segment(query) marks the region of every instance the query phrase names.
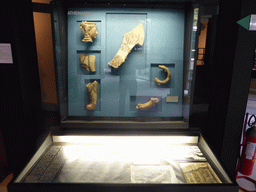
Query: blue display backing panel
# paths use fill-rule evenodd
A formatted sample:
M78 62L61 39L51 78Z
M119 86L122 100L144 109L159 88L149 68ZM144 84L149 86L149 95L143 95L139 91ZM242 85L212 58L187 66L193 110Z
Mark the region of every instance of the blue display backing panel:
M128 9L80 8L70 8L68 16L68 110L69 116L122 117L134 117L143 116L148 117L182 117L183 74L184 29L185 21L185 14L183 9ZM141 23L145 32L145 38L143 46L135 46L128 56L125 62L117 70L108 65L108 64L117 53L122 43L123 35L129 32ZM96 40L95 38L92 43L81 42L84 36L84 30L79 28L82 21L96 22L98 33ZM93 82L95 79L98 83L98 92L96 109L92 111L86 110L86 105L90 102L86 86L89 82ZM97 71L92 73L81 67L80 62L80 54L95 55ZM150 100L151 97L157 97L159 100L158 104L151 109L143 112L135 110L135 106L139 103L144 103ZM164 85L159 85L154 82L154 78L157 77L162 81L167 77L164 71L158 67L159 64L164 65L171 71L171 81ZM178 96L178 102L166 102L166 96Z

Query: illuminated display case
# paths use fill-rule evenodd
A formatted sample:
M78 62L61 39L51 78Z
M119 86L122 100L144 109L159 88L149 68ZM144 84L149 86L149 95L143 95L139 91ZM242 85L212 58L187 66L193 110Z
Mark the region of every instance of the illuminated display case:
M99 4L79 3L66 4L54 0L52 17L54 30L56 74L58 91L58 100L61 116L61 130L51 132L26 167L9 187L9 191L42 191L47 188L51 191L67 191L123 190L130 191L167 190L180 192L191 191L238 191L238 187L229 177L207 144L200 132L189 128L189 120L191 103L193 95L195 61L197 53L198 21L200 10L198 6L189 2L152 4L146 2L137 4L128 2L124 4L104 3Z
M70 127L91 127L120 128L120 124L124 128L138 128L138 125L145 128L154 127L161 123L162 128L188 128L189 108L191 97L193 79L195 47L198 19L198 8L191 9L189 17L185 10L185 5L180 4L149 6L127 4L117 5L107 4L107 6L94 4L83 7L68 8L65 18L67 30L67 47L62 48L63 40L57 29L55 36L56 40L56 52L59 92L59 100L61 113L62 125ZM88 35L82 27L82 21L96 24L97 34L91 42L83 42L84 36ZM94 109L88 110L87 106L93 98L96 104ZM89 84L98 91L87 92ZM89 69L88 65L94 65L94 71ZM55 25L58 30L60 23L56 22ZM88 60L94 56L94 61ZM154 82L156 77L160 82ZM117 62L119 66L112 65ZM120 56L122 61L117 61ZM90 97L95 93L94 98ZM84 26L89 28L89 24ZM98 84L94 86L93 82Z

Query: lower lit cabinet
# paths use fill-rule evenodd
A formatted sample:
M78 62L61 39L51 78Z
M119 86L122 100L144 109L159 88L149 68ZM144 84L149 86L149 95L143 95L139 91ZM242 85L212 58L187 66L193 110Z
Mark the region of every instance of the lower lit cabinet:
M9 185L8 189L10 192L51 191L57 192L62 191L133 191L173 191L178 192L199 191L216 192L233 191L237 192L238 188L237 184L233 183L205 141L200 132L189 132L180 134L164 133L153 133L149 135L135 134L94 134L88 133L70 134L50 133L29 163L15 180Z

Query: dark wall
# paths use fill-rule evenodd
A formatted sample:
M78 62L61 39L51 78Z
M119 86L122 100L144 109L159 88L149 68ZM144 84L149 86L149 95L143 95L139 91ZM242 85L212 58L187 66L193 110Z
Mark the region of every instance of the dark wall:
M210 20L209 26L213 27L216 26L216 32L215 29L211 35L212 40L207 41L206 49L208 49L206 56L207 60L205 64L206 66L206 80L210 88L209 103L209 111L206 126L202 129L203 135L209 139L210 145L214 151L221 159L224 166L230 175L235 179L237 158L239 156L240 142L244 116L247 102L250 83L251 73L254 58L255 40L255 32L250 32L237 24L236 22L244 17L254 12L256 3L252 0L240 0L235 3L230 3L224 0L220 0L219 7L219 16Z
M236 165L236 159L231 159L230 156L234 154L239 155L239 145L241 137L241 132L243 125L244 117L248 98L249 90L251 79L251 72L255 57L254 58L255 51L256 35L256 31L249 31L237 24L239 27L237 41L236 46L236 50L234 58L234 64L230 89L228 107L228 112L226 118L226 128L224 134L223 146L221 155L224 162L226 162L227 168L230 169ZM256 2L252 0L243 0L242 8L240 16L238 20L255 13L256 7ZM234 145L231 144L234 143Z
M13 64L0 64L0 108L1 126L0 128L2 133L6 151L8 163L12 172L17 173L21 170L31 157L35 151L36 145L35 145L38 134L38 129L39 124L41 99L36 50L31 2L28 0L24 1L1 1L0 6L0 16L1 20L0 35L0 43L10 43L12 48Z

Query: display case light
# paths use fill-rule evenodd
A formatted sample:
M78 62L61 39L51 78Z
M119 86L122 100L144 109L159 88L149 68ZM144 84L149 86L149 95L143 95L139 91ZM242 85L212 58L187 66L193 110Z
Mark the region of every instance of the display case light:
M188 142L194 140L196 138L187 136L163 138L161 137L149 137L151 138L143 137L118 137L114 138L114 137L105 138L105 143L100 142L96 143L99 137L84 138L84 136L80 138L86 140L90 139L92 143L86 143L66 144L63 148L63 152L68 161L74 161L78 159L92 162L97 161L108 162L108 163L117 161L122 162L132 162L135 164L160 164L167 159L170 160L184 159L189 156L191 152L187 145L178 144L177 140L182 140ZM78 138L75 137L71 139Z
M158 145L169 144L167 145L178 144L194 143L198 142L198 137L196 136L72 136L68 135L70 136L53 136L53 142L62 142L74 144L98 145L105 145L109 146L114 145L114 146L118 144L123 146L127 145L131 146L132 145L146 145L144 146Z
M70 145L65 147L63 150L65 157L70 161L74 161L78 159L92 162L95 161L103 161L108 163L117 161L122 162L132 162L135 164L160 164L167 159L170 160L185 159L190 152L187 148L179 146L172 146L167 147L167 146L159 148L146 148L148 149L137 147L122 148L117 145L116 144L116 148L103 147L91 146L82 146L84 145L76 146Z

